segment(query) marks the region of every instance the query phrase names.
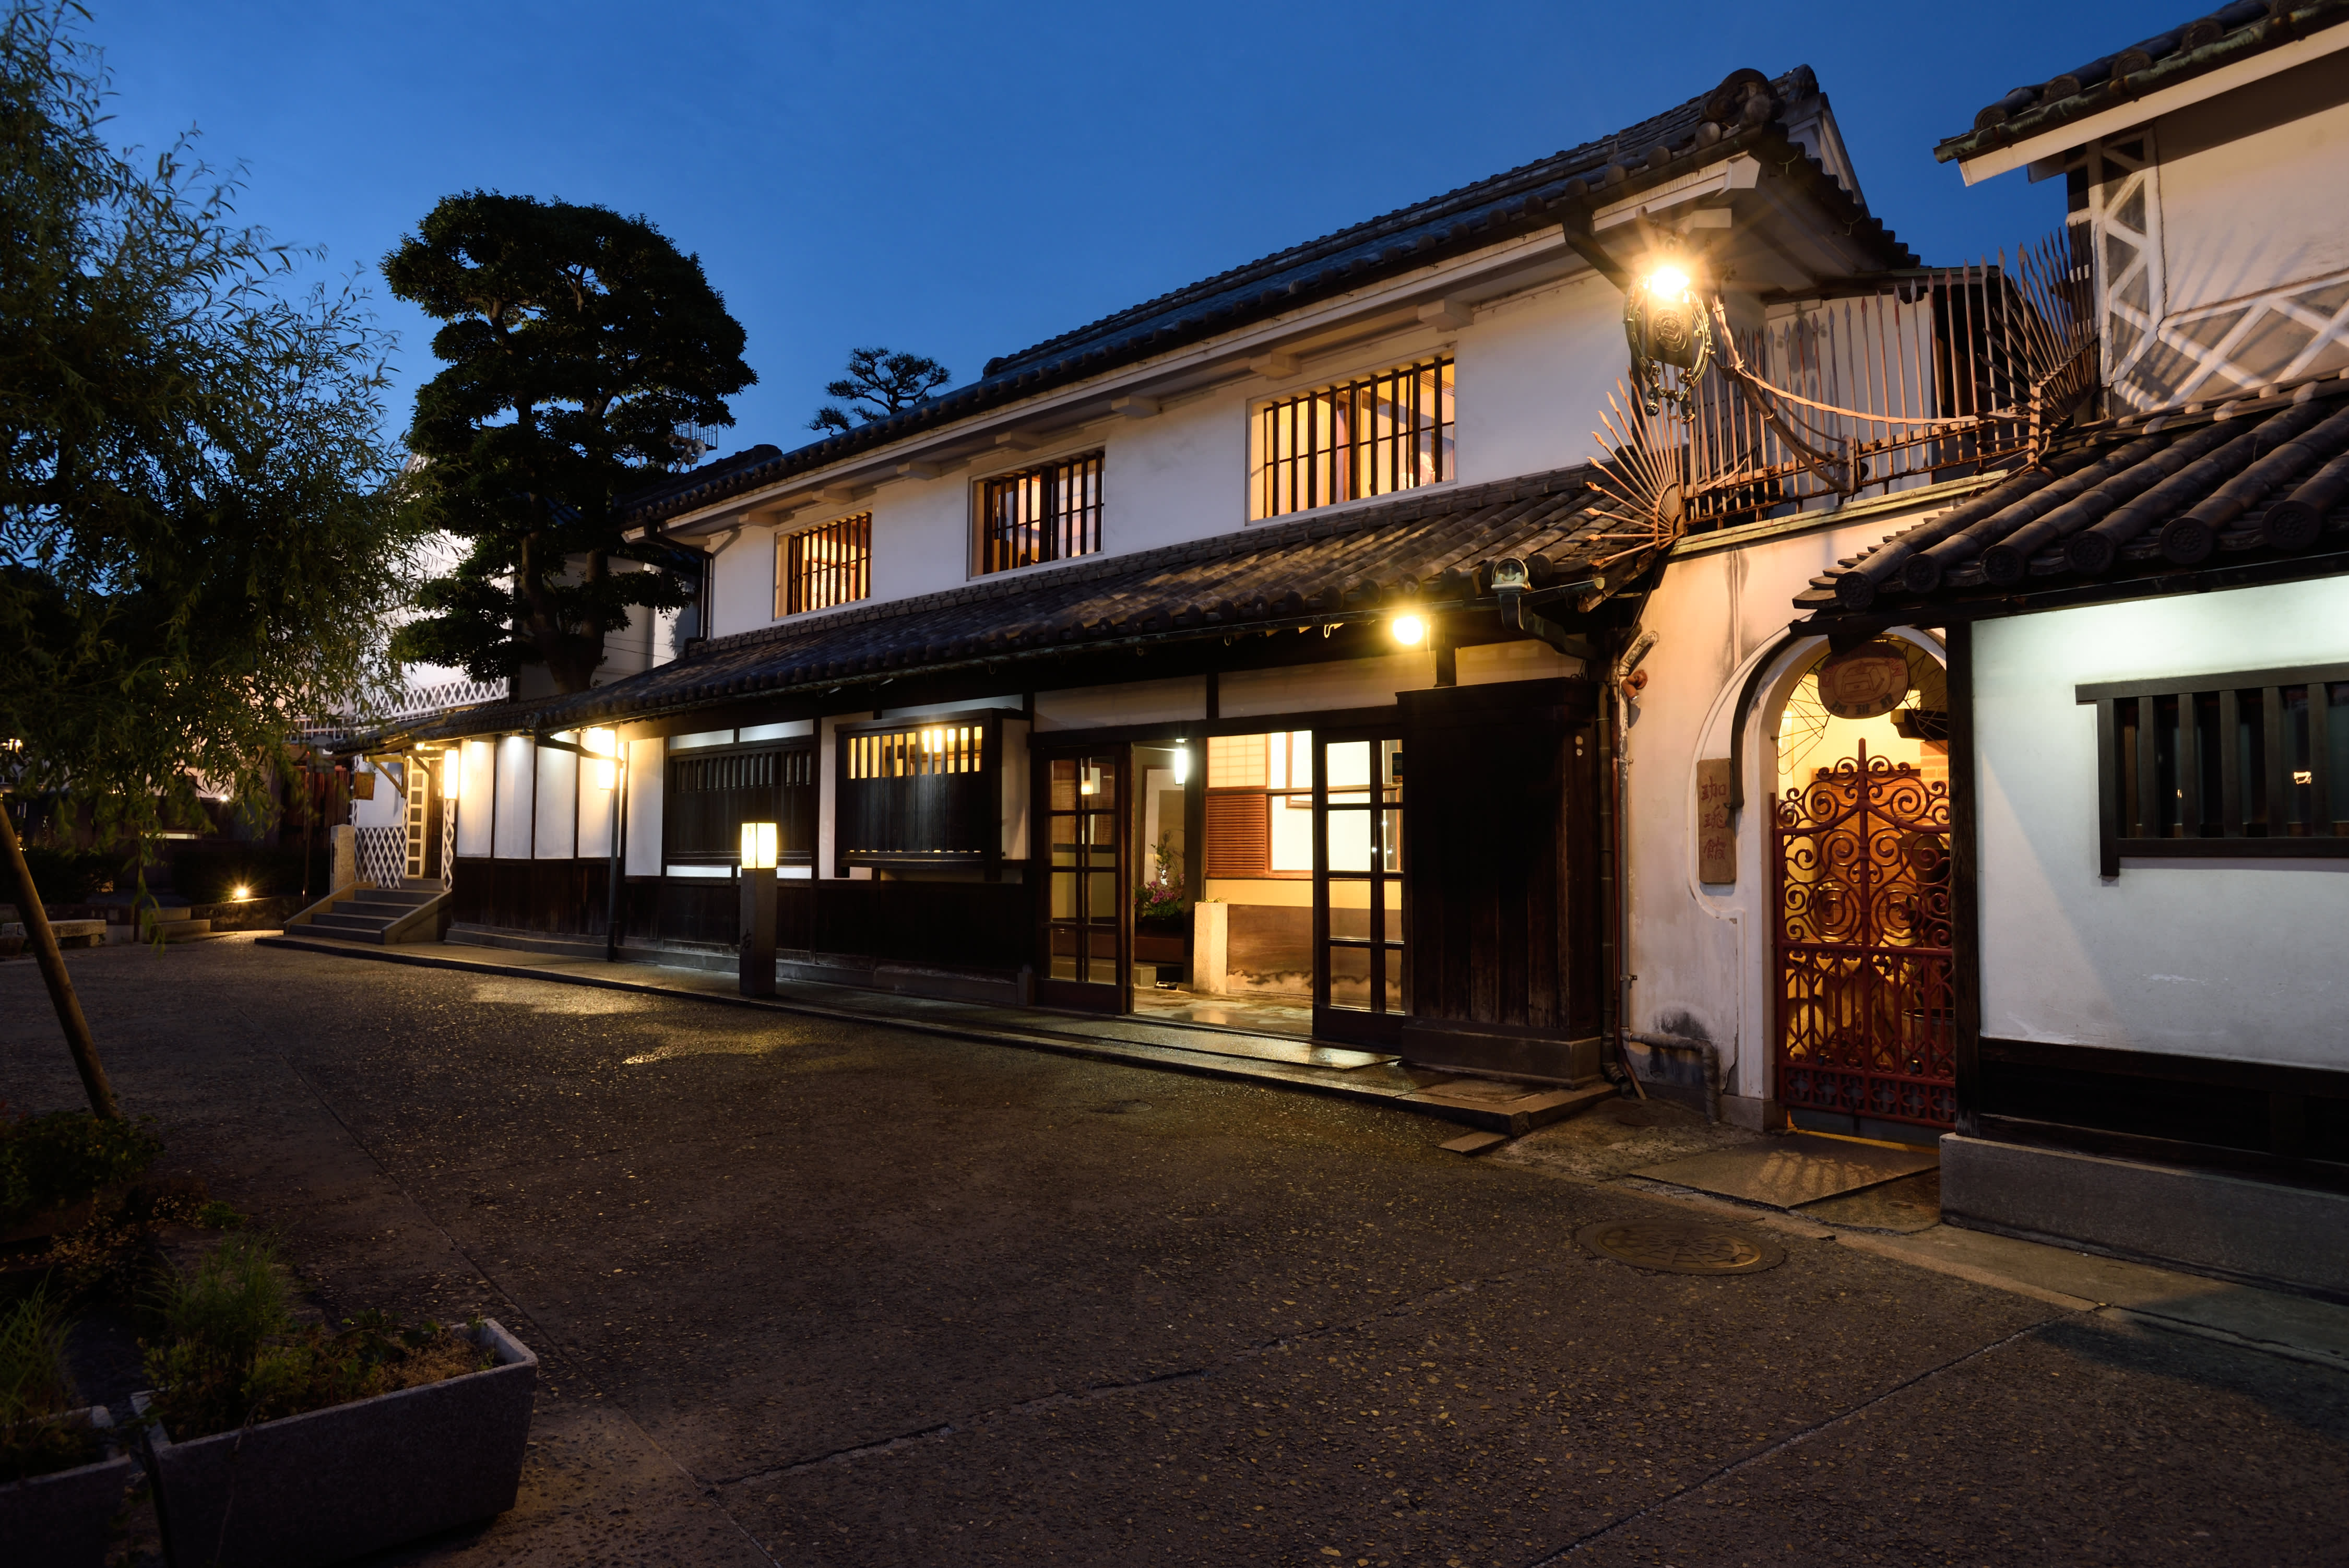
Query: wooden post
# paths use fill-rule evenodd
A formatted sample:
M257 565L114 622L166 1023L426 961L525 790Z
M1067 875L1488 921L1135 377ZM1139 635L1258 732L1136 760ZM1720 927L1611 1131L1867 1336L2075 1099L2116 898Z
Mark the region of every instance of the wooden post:
M12 820L4 804L0 804L0 842L20 891L22 917L93 1112L100 1119L120 1119L120 1113L113 1093L26 860Z

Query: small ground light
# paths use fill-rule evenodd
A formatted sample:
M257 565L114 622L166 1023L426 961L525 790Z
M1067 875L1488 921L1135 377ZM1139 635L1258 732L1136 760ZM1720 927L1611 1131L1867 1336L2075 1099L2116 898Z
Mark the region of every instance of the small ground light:
M1416 614L1403 614L1394 618L1391 624L1392 633L1396 641L1407 646L1418 645L1424 638L1426 634L1425 622Z
M241 901L249 898L250 894L249 885L238 884L233 889L232 897L233 901Z

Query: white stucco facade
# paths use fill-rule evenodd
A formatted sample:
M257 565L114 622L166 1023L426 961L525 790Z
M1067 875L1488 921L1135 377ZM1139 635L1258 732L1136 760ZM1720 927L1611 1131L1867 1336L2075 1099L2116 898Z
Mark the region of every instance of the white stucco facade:
M2349 977L2339 959L2349 924L2349 860L2124 861L2117 879L2099 876L2095 709L2075 699L2079 684L2203 675L2349 661L2349 586L2335 579L2147 600L1986 621L1974 630L1981 860L1982 1033L1985 1037L2336 1068L2349 1063Z

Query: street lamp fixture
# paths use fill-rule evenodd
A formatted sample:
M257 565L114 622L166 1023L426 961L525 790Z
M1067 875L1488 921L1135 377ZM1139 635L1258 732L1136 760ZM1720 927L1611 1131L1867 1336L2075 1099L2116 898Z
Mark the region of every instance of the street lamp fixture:
M1710 364L1714 346L1706 304L1696 290L1688 264L1668 254L1657 259L1625 295L1625 329L1630 350L1632 377L1649 415L1659 414L1665 400L1674 403L1685 418L1692 410L1695 388ZM1669 385L1663 374L1666 366L1680 372Z
M1391 633L1397 642L1406 646L1416 646L1425 639L1427 629L1425 621L1418 614L1405 614L1394 617L1391 624Z
M777 865L779 855L779 827L773 821L745 821L740 828L740 931L739 980L740 994L749 996L771 996L775 993Z

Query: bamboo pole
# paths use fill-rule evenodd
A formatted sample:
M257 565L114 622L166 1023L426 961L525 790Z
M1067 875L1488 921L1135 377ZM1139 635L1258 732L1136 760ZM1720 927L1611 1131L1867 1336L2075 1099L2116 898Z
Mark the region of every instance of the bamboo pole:
M93 1113L101 1119L120 1119L120 1112L39 896L9 812L0 804L0 842L20 891L22 916Z

